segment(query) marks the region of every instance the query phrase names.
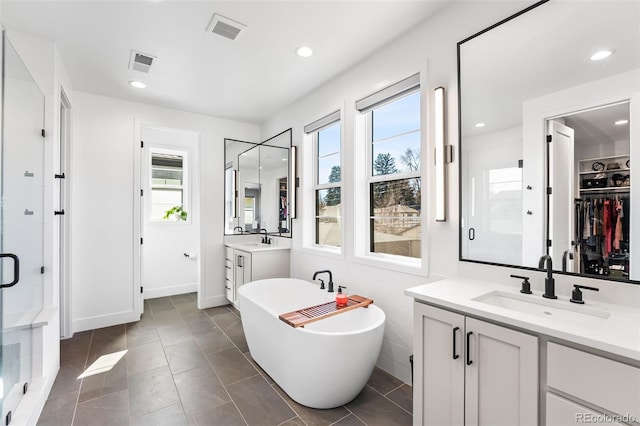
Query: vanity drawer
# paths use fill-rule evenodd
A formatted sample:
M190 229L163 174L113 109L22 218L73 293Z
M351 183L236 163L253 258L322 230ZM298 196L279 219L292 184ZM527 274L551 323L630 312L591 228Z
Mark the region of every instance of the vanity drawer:
M229 260L226 260L225 263L225 276L228 281L233 281L233 262Z
M225 247L225 256L226 260L233 260L234 254L234 249L229 247Z
M546 426L565 426L585 424L598 425L607 425L622 426L622 423L615 422L614 416L606 416L602 413L594 411L584 406L548 392L546 395Z
M549 342L547 348L547 385L551 387L613 412L634 417L640 420L640 369L635 367L585 352Z

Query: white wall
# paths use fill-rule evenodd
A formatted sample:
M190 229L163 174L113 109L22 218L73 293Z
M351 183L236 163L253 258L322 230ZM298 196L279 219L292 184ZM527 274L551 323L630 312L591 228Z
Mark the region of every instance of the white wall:
M258 140L258 127L254 125L80 92L76 92L74 98L74 143L71 155L73 168L70 173L74 185L71 203L73 214L72 233L73 325L74 331L84 330L137 320L134 310L138 277L134 276L134 262L137 255L136 238L134 231L134 199L139 193L139 188L134 188L134 160L140 143L135 138L135 120L153 125L201 133L200 157L201 277L203 284L199 297L200 308L226 303L223 280L223 260L224 137L245 140Z
M287 107L262 124L261 133L263 137L285 127L293 127L293 142L301 149L299 160L311 158L309 146L304 146L303 126L339 108L343 108L344 194L345 215L343 225L348 230L343 255L333 255L304 247L302 229L309 230L308 224L313 212L308 185L310 163L299 164L299 174L302 188L299 192L298 217L294 222L291 265L291 276L310 280L314 270L332 269L337 284L347 284L349 293L357 293L372 297L388 316L382 352L377 365L409 383L410 379L408 356L412 353L412 300L404 295L404 289L436 280L443 276L470 276L518 286L519 282L509 277L513 269L458 261L458 170L459 166L456 43L534 3L534 1L456 2L357 65ZM422 80L427 82L423 93L427 95L427 142L423 142L422 152L433 153L433 89L441 85L447 90L446 107L448 143L454 145L454 161L448 168L448 219L446 223L435 223L434 174L433 167L426 171L424 187L429 200L426 219L428 252L423 258L429 262L429 276L408 274L357 263L354 255L353 228L358 218L354 217L353 171L359 160L354 154L354 101L418 71L425 73ZM606 301L628 302L630 296L640 299L638 286L603 283L607 288L596 296ZM586 282L600 287L601 282L567 276L557 276L558 294L568 294L572 282ZM543 273L535 271L526 271L532 278L532 287L541 288Z
M432 153L433 89L442 85L447 91L447 132L449 143L457 147L457 104L456 43L461 40L525 7L532 2L464 2L452 5L364 61L292 104L266 121L261 128L263 138L283 128L293 127L293 142L302 150L299 159L310 158L305 152L310 146L303 146L303 126L339 108L343 108L344 192L345 215L343 225L348 230L354 229L356 218L352 215L354 177L352 171L360 159L354 157L354 102L380 88L418 72L423 72L423 94L427 96L427 124L423 123L429 141L421 150L427 153ZM312 195L299 192L298 217L294 222L291 276L310 280L314 271L322 269L332 269L336 283L348 285L348 292L372 297L387 315L385 335L379 367L410 383L409 356L412 352L412 300L404 295L404 289L429 282L444 276L456 276L458 267L458 200L457 153L456 149L456 161L448 167L448 222L436 223L434 219L435 209L433 183L434 179L433 168L429 168L425 175L423 186L428 197L428 207L426 219L430 276L403 273L353 262L353 233L348 231L343 256L335 256L304 248L301 233L304 224L313 214L309 200ZM311 164L299 164L301 187L309 185L304 179Z

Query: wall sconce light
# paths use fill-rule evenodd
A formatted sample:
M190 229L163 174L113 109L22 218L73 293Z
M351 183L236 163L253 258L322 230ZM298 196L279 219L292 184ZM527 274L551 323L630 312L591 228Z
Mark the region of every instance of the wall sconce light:
M290 178L289 186L290 202L290 218L295 220L296 216L296 197L298 182L296 175L297 169L297 147L292 145L290 148L290 170L289 174Z
M237 178L237 170L233 170L231 178L232 178L232 185L233 197L231 216L234 219L238 217L237 214L238 209L237 208L238 201Z
M446 170L445 165L452 161L452 145L446 145L445 134L445 90L442 86L435 89L435 105L434 109L435 115L435 175L436 213L436 221L441 222L446 222Z

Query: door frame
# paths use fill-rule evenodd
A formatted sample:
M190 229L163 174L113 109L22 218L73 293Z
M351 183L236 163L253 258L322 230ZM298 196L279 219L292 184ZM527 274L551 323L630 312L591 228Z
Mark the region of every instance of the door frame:
M64 210L65 214L59 216L58 228L59 238L59 258L58 262L59 268L59 284L60 338L69 338L73 336L72 296L71 254L71 211L70 207L71 195L71 183L68 175L71 167L72 131L73 127L72 116L72 105L63 87L60 87L59 148L58 146L59 160L58 165L61 169L57 172L65 175L65 179L60 179L58 199L62 201L60 208Z
M143 236L143 225L142 225L144 210L142 203L143 198L141 194L143 181L142 176L143 171L142 162L145 157L141 154L148 146L142 146L142 128L149 128L190 134L195 136L197 140L195 148L197 152L193 156L191 173L192 177L192 182L196 183L197 191L191 191L191 202L196 204L197 219L195 224L196 230L197 292L198 305L200 308L203 291L204 263L201 260L202 246L201 229L203 205L201 198L200 160L199 156L202 138L201 132L187 129L167 126L138 119L134 119L134 158L133 195L134 201L133 218L133 274L132 297L134 314L139 317L144 313L144 297L142 291L142 253L141 240Z
M637 85L637 69L603 79L566 89L524 102L523 107L523 156L529 163L542 164L546 151L546 121L597 107L628 101L630 110L630 145L632 162L638 154L633 142L640 134L640 120L632 120L640 111L640 92ZM547 207L546 196L546 177L539 167L525 167L523 174L523 184L531 185L533 189L523 192L523 266L537 267L537 261L546 251L546 241L538 241L540 235L546 235L546 226L544 220ZM633 235L640 222L640 209L631 212L630 234ZM635 198L634 185L640 186L640 173L632 174L631 179L632 194ZM640 255L630 260L630 270L640 271ZM533 211L533 215L526 215L527 210ZM631 280L637 280L639 275L635 275ZM532 258L536 263L527 264ZM531 244L524 243L532 240Z

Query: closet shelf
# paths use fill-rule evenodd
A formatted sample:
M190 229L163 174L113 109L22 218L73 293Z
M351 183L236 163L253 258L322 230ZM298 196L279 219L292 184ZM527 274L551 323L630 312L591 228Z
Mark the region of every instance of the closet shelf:
M625 168L596 171L582 171L578 173L581 175L592 175L602 173L607 173L624 172L628 172L632 169L628 168L624 167Z
M592 188L580 189L580 193L596 193L601 192L599 193L614 192L629 192L630 190L630 186L625 186L623 187L612 187L596 188Z

